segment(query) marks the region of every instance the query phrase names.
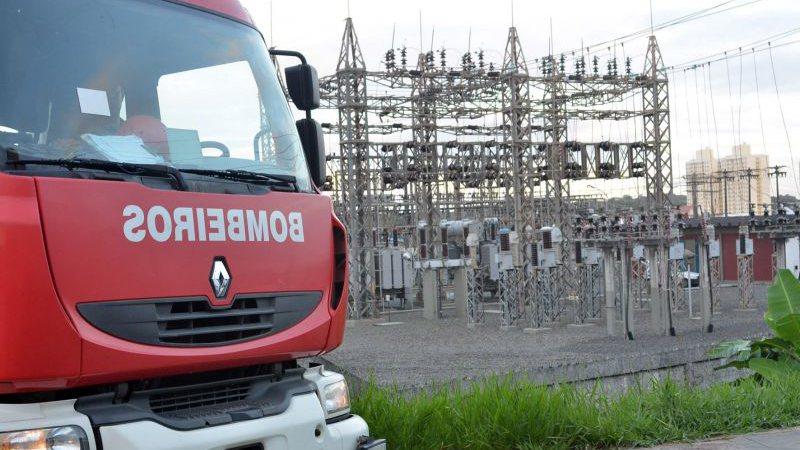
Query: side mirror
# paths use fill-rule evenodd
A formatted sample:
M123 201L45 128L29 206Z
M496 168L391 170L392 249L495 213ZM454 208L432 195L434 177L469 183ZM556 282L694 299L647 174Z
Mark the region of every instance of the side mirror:
M304 151L305 157L312 181L317 187L321 187L325 182L326 174L325 151L322 131L319 123L312 119L305 118L297 121L296 126Z
M316 69L312 66L308 64L303 63L298 65L286 68L285 72L287 88L290 96L295 105L299 110L310 111L320 106L320 96L319 81Z

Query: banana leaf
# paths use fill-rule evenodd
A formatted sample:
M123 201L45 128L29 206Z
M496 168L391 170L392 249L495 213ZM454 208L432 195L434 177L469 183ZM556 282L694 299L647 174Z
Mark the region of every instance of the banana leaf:
M769 287L767 295L768 309L764 317L766 323L773 331L776 336L754 340L736 340L721 343L707 353L710 356L724 359L724 365L715 369L735 368L740 369L748 368L753 370L765 379L776 381L795 376L800 373L800 315L800 281L788 270L783 269L779 271L773 284Z
M800 370L800 363L793 359L787 359L783 358L778 360L763 358L757 358L749 361L749 367L764 378L772 382L778 382L787 380L797 376Z
M768 290L768 310L765 316L766 323L774 332L776 336L790 342L795 349L800 348L800 282L788 269L783 269L778 272L774 283Z
M792 342L786 340L778 337L768 337L756 340L751 343L751 350L756 357L762 357L774 359L785 357L789 359L793 359L800 362L800 357L793 346Z
M717 358L735 358L738 360L742 360L750 356L752 342L749 340L734 340L722 342L708 352L709 356Z
M724 359L725 364L714 369L719 370L729 368L735 368L739 369L748 368L750 359L753 357L752 341L748 340L734 340L720 343L706 354L712 357Z
M795 351L791 342L778 338L773 337L771 338L764 338L753 341L747 340L737 340L722 342L708 352L708 356L724 359L726 363L714 370L719 370L727 368L734 368L741 369L750 367L750 361L755 358L780 359L790 359L795 361L800 365L800 358Z

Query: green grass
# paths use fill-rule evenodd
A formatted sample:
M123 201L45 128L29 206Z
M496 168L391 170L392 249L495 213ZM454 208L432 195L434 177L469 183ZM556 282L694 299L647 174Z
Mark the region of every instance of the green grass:
M734 384L720 384L705 388L690 388L668 380L634 388L623 393L605 394L600 383L591 390L572 386L546 387L525 381L513 381L510 377L487 379L466 390L442 387L414 394L405 394L391 388L381 388L372 384L353 398L353 411L368 422L372 436L387 438L391 449L597 449L654 445L666 442L698 439L723 434L733 434L777 427L800 425L800 391L797 379L778 384L761 384L750 378Z

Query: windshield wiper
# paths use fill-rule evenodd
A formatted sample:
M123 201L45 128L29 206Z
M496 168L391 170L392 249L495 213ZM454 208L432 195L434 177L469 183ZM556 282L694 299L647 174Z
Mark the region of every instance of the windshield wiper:
M143 176L156 176L174 179L180 191L187 191L188 187L183 176L179 170L171 166L155 164L143 164L92 159L79 158L69 159L64 159L29 159L9 160L5 161L5 166L43 165L64 167L71 170L78 168L101 170L107 172L122 173L130 175Z
M264 185L272 187L278 187L287 188L294 192L298 192L296 180L296 176L279 174L271 174L234 169L217 170L205 169L178 169L180 172L220 178L235 181L245 182Z

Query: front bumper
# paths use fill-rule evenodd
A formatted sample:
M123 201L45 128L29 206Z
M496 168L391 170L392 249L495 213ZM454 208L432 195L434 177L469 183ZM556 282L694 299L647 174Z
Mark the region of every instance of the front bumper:
M294 396L288 409L282 414L254 420L243 421L231 424L188 431L177 431L149 421L144 421L105 427L99 429L104 448L110 449L143 450L224 450L261 444L267 450L313 449L333 449L340 450L357 448L359 437L369 435L368 426L364 420L357 416L326 426L323 412L318 399L314 394Z
M154 422L146 420L100 427L97 432L105 449L116 450L223 450L239 448L258 448L259 443L267 450L313 449L328 450L354 450L371 447L362 447L363 438L369 434L368 426L362 418L355 416L327 425L319 400L314 393L293 396L288 410L278 415L187 431L175 430ZM74 400L28 405L0 405L0 432L66 425L76 425L84 429L89 438L91 450L98 450L89 419L74 409Z

